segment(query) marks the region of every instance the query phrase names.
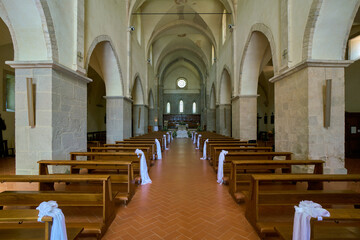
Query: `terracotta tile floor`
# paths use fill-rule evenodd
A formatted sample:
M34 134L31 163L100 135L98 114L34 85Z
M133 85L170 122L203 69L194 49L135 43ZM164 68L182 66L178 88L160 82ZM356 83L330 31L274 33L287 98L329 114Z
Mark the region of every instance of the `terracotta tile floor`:
M194 147L190 139L176 139L171 144L170 149L163 154L163 160L158 160L149 172L153 183L148 185L140 186L131 202L126 207L122 206L118 210L116 218L103 238L107 240L124 239L259 239L257 235L244 217L244 207L235 203L228 192L228 187L216 184L216 174L206 161L200 160L201 154Z

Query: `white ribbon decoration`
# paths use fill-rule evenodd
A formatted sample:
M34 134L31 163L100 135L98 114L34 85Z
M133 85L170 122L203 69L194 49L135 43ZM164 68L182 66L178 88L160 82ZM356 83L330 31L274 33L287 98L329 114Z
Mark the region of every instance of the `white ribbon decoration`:
M162 159L162 156L161 147L160 143L158 139L155 139L155 141L157 148L157 155L158 159Z
M203 157L199 159L204 160L208 159L207 158L206 153L206 147L207 143L209 140L210 139L206 139L204 142L203 151Z
M197 140L196 136L196 133L194 133L194 137L193 144L196 144L196 138Z
M219 156L218 164L217 181L220 184L224 183L223 182L223 177L224 175L223 170L223 166L225 158L225 156L228 152L229 151L222 150L222 151Z
M321 221L323 216L328 217L330 216L330 214L327 210L322 208L320 204L305 200L299 203L299 207L295 206L295 210L293 230L293 240L310 240L311 230L310 221L312 217L318 219L318 221Z
M53 220L50 239L53 240L67 240L67 235L66 230L65 219L64 215L61 210L61 209L58 208L58 204L54 201L50 201L46 202L42 202L36 209L39 210L38 219L40 223L43 216L49 216L53 218Z
M167 145L167 140L166 135L163 135L164 141L164 146L165 150L168 150Z
M168 140L169 145L171 141L171 137L169 132L167 132Z
M199 134L197 140L197 148L195 149L199 149L200 143L200 137L203 135Z
M148 174L147 165L145 155L143 151L137 148L135 152L138 156L138 157L142 157L140 159L140 171L141 181L141 185L146 185L144 184L152 183L152 182Z

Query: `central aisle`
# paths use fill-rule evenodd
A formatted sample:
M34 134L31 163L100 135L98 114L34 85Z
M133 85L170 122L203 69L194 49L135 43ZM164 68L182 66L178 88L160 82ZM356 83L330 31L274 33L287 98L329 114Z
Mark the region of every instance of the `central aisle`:
M138 187L135 195L127 206L119 208L115 219L103 239L111 240L118 239L259 239L251 226L246 220L244 214L244 207L235 203L228 192L228 187L216 184L216 175L207 161L200 160L202 151L196 150L190 139L174 139L169 149L163 153L163 159L157 161L150 171L150 177L154 183Z

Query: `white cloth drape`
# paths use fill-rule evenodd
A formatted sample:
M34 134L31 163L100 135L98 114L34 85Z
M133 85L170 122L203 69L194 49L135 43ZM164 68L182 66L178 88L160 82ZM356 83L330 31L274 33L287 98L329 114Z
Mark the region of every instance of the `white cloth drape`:
M167 140L166 135L163 135L164 141L164 146L165 150L168 150L167 145Z
M219 156L218 163L217 181L220 184L224 183L223 182L223 175L224 177L223 170L223 164L225 159L225 155L229 152L228 151L222 150L222 151Z
M206 139L204 142L203 151L203 158L202 156L201 160L206 160L207 159L206 152L206 147L207 143L209 140L210 139Z
M192 136L192 142L194 138L194 132L191 132Z
M196 144L196 139L197 141L196 134L197 133L194 133L194 136L193 143Z
M306 201L306 200L300 202L298 207L294 205L295 209L294 221L293 230L293 240L310 240L311 229L310 225L310 221L312 217L314 218L318 218L318 221L321 221L323 216L328 217L330 216L330 213L325 209L323 209L321 205L313 202L311 201Z
M67 235L66 230L65 219L64 215L61 210L61 209L58 208L58 204L54 201L50 201L46 202L42 202L36 209L39 210L38 219L40 223L43 216L49 216L53 218L53 220L50 239L53 240L67 240Z
M197 140L197 148L195 149L199 149L200 143L200 137L203 135L199 134Z
M158 158L158 159L162 159L162 156L161 147L160 143L158 139L155 139L156 144L157 148L157 152L156 150Z
M170 145L171 139L171 137L169 132L167 132L168 138L168 142Z
M145 155L143 151L137 148L135 152L138 156L138 157L142 157L140 159L140 169L141 181L141 185L146 185L144 184L152 183L152 182L148 174L147 165Z

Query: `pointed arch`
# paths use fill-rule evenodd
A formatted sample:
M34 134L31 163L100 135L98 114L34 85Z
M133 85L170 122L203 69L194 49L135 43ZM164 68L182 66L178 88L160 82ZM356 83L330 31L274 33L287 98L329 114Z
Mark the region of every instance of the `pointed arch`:
M219 92L219 104L231 104L232 93L231 80L230 74L226 68L224 68L222 72L220 83Z
M252 28L248 37L247 43L245 47L240 65L239 81L239 91L240 95L256 95L257 93L258 79L263 61L264 57L268 55L269 47L270 45L271 56L273 64L275 76L278 72L279 66L276 49L275 43L272 34L270 30L266 25L262 24L255 24Z
M360 1L333 1L315 0L311 7L304 35L303 46L303 59L344 60L347 43L352 24L360 5Z
M136 105L141 105L145 104L144 99L144 93L140 77L139 77L137 73L135 79L134 84L132 90L132 94L133 104Z
M124 88L119 59L115 50L112 42L110 37L106 35L102 35L97 37L96 37L90 46L87 52L86 63L86 73L90 64L92 60L97 62L93 63L98 65L97 70L96 67L94 69L101 75L105 82L106 88L106 96L124 96Z

